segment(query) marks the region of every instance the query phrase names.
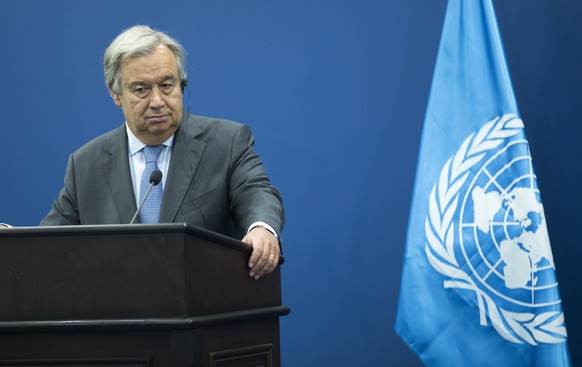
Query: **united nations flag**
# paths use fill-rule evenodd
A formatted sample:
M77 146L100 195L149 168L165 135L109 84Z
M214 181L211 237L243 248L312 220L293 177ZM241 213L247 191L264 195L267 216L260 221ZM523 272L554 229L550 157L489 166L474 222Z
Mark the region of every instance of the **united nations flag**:
M448 7L426 115L408 231L396 326L397 332L427 366L570 366L566 329L544 210L528 144L513 92L491 0L450 0Z

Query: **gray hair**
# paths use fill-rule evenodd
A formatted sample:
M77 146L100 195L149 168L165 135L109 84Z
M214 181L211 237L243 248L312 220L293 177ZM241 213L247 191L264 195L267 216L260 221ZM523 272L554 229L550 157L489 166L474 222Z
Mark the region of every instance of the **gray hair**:
M186 52L180 43L163 32L158 31L143 25L137 25L125 30L115 38L106 50L104 56L104 66L105 82L108 88L114 93L120 95L121 93L121 80L120 67L122 62L130 58L151 55L159 45L166 45L174 54L176 59L180 83L188 77L185 70Z

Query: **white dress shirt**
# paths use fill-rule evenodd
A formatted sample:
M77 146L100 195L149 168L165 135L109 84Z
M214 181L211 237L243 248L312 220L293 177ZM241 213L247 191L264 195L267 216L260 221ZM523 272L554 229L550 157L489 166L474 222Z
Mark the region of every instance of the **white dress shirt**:
M135 198L137 207L138 205L139 207L141 178L145 169L146 161L143 149L146 145L136 137L126 124L126 127L128 139L128 144L129 162ZM162 187L165 187L172 151L174 136L173 135L163 143L164 147L158 158L157 164L162 174Z

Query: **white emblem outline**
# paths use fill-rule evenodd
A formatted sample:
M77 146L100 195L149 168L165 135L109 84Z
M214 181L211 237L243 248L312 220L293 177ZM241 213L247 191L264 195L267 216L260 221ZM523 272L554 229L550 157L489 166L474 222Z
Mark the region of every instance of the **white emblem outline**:
M486 123L477 133L473 133L464 140L456 154L447 160L441 171L439 179L432 187L429 202L429 213L425 221L425 232L427 240L425 251L427 258L434 269L450 279L443 281L444 288L455 288L473 291L477 297L481 326L487 326L487 316L500 336L511 342L519 344L527 343L534 346L540 343L561 343L567 341L567 335L563 312L553 311L537 314L530 312L513 312L499 307L489 295L481 289L467 273L461 269L454 253L455 243L455 215L459 202L459 193L470 173L470 169L479 163L490 150L498 148L505 140L519 133L524 127L522 120L514 114L505 114Z

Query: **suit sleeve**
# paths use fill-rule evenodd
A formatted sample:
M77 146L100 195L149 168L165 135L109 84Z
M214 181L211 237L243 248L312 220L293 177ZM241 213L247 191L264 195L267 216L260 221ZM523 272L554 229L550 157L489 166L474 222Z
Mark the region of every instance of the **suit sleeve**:
M57 198L53 203L51 209L45 218L44 217L39 225L43 226L72 225L76 225L80 223L78 206L76 200L76 193L74 175L74 163L73 154L69 158L64 181L64 185Z
M235 216L237 221L243 228L247 228L254 222L264 222L270 225L280 235L284 225L285 217L281 195L277 189L273 187L265 171L264 166L254 148L254 138L248 126L242 124L233 138L230 160L229 188L230 200L230 210Z

